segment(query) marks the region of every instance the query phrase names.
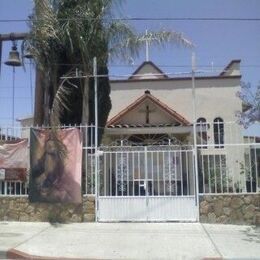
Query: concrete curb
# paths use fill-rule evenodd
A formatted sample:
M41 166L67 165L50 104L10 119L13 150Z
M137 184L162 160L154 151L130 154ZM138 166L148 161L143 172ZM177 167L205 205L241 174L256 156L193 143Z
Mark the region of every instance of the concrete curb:
M8 259L13 259L32 260L62 260L60 259L69 260L105 260L107 259L89 258L77 258L59 257L47 257L41 256L31 255L15 249L11 249L7 251L7 255L6 253ZM202 259L205 260L221 260L224 258L220 257L206 257Z
M8 259L21 259L26 260L24 259L31 260L57 260L61 259L70 260L82 260L84 259L89 260L85 258L77 258L59 257L51 257L41 256L31 255L15 249L9 249L6 254ZM90 259L93 260L99 260L97 259Z

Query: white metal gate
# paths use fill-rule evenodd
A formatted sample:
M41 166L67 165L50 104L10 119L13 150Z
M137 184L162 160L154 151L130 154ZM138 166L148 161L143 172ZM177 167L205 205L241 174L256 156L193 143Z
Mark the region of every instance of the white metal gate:
M98 183L97 217L98 221L196 221L198 216L198 210L196 193L196 181L194 167L193 149L189 147L171 145L167 146L144 146L140 147L134 146L122 146L102 148L99 158Z

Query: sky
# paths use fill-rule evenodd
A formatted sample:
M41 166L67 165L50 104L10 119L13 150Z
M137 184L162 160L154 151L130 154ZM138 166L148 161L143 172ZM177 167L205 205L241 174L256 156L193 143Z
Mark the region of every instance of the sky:
M190 40L194 43L195 47L197 70L203 70L205 77L214 71L214 73L219 73L232 59L241 59L241 66L242 80L250 83L254 86L260 82L260 21L189 21L131 21L130 23L137 32L143 33L146 29L155 31L162 29L181 32ZM186 18L260 18L260 0L198 0L194 1L188 0L125 0L120 12L122 17L164 18L162 17ZM0 80L0 102L1 106L0 115L0 125L12 125L12 112L14 107L15 119L25 117L32 114L33 95L31 94L31 90L34 86L34 71L26 61L25 70L21 67L15 68L15 78L13 86L13 72L12 68L2 63L6 60L12 43L4 42L3 49ZM186 49L171 45L164 48L156 48L151 45L150 52L150 60L160 67L164 72L171 73L191 72L191 50ZM26 19L31 12L33 4L32 0L0 0L0 20ZM134 59L132 65L127 64L117 60L111 61L109 66L110 74L116 75L129 74L133 72L145 59L145 49L141 49L139 58ZM26 22L12 22L0 22L0 34L15 32L28 32L28 27ZM14 90L14 100L13 97L13 88Z

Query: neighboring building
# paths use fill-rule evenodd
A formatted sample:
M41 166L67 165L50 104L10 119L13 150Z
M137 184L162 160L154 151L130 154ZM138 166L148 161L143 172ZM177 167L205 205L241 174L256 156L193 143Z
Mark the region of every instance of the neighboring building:
M33 127L33 118L32 116L28 116L26 117L17 119L17 121L21 123L21 137L24 138L29 138L30 133L29 129L32 125Z

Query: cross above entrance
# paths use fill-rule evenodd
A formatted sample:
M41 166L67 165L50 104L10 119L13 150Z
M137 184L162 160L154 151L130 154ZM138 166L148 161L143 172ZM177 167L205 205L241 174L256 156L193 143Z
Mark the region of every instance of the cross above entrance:
M146 108L139 111L145 113L145 123L148 124L150 123L150 113L154 112L156 110L154 109L150 109L149 105L147 105L144 107Z

